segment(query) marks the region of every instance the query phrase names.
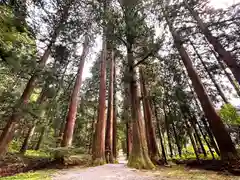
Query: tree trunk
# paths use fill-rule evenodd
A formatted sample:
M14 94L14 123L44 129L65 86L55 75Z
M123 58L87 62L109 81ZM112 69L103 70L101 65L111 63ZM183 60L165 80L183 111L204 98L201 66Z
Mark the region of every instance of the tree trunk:
M123 121L125 122L126 126L126 141L127 146L126 150L127 158L128 159L132 149L133 134L132 133L132 120L130 116L130 93L128 81L128 70L129 69L125 68L123 82L124 80L124 94L123 111Z
M216 59L219 64L221 68L224 72L224 73L228 79L230 83L231 83L235 90L238 96L239 98L240 96L240 90L237 84L237 83L234 82L234 80L231 75L227 72L224 64L220 58L216 53L210 46L208 43L208 46Z
M81 87L82 81L82 77L85 60L89 50L89 37L85 35L85 39L83 45L83 50L78 67L77 77L75 81L74 87L71 95L68 112L66 120L65 128L63 134L63 138L61 144L62 147L68 147L72 145L72 141L75 124L76 117L77 113L77 109L79 101L79 94Z
M105 135L106 129L105 110L106 88L106 42L106 37L105 35L103 36L102 53L100 66L100 82L99 95L99 99L98 114L96 127L95 138L93 146L96 146L93 148L92 161L93 159L93 164L97 165L104 164L105 162Z
M157 107L155 102L154 100L154 104L155 116L157 124L157 128L160 140L160 142L162 153L162 158L165 164L167 164L167 159L165 149L163 140L161 131L160 122L160 121L157 114Z
M68 13L70 5L69 3L63 10L62 16L59 23L53 33L49 44L42 57L40 58L39 63L39 67L33 73L33 74L29 80L20 98L13 109L12 113L9 117L7 121L7 123L0 137L0 154L4 153L8 145L11 141L13 137L14 131L17 124L22 117L23 115L21 108L27 104L30 96L35 86L36 81L39 75L38 74L39 69L43 69L46 63L51 52L52 45L54 44L60 32L63 27L64 23L67 19L68 17Z
M225 160L233 159L237 157L237 152L227 131L221 119L216 112L211 101L210 100L202 83L194 68L191 60L184 47L183 48L183 43L180 38L179 36L174 30L166 14L163 16L165 16L174 40L174 43L178 51L187 70L189 76L192 82L192 84L197 94L199 100L202 106L204 112L209 122L210 128L211 128L214 135L219 146L219 147L221 154L221 158Z
M56 147L60 147L62 141L65 128L65 119L62 119L60 126L59 132L58 136L56 140Z
M128 159L132 150L133 135L132 130L132 123L131 122L127 122L126 125L126 134L127 148L127 159Z
M196 154L196 158L199 162L199 154L198 153L196 144L193 137L191 128L188 124L187 120L185 120L185 123L187 128L187 132L190 138L190 140L192 144L194 150L195 156Z
M38 141L36 145L35 150L39 150L41 146L43 139L46 128L45 126L43 127L42 127Z
M210 141L214 148L216 153L220 156L220 152L218 146L215 141L213 134L207 123L206 119L203 117L201 117L201 121L202 121L207 132L209 137Z
M21 147L20 152L21 154L25 154L26 150L28 149L28 145L34 133L36 125L35 127L35 125L31 127L30 127L27 134Z
M94 133L95 129L95 124L96 114L96 110L94 106L94 113L92 119L91 127L91 131L89 135L89 145L88 154L89 154L93 153L91 152L93 144Z
M203 144L197 128L196 125L197 120L196 117L192 117L190 120L190 122L195 132L197 142L199 142L200 147L205 157L207 156L207 154Z
M105 155L107 163L113 163L113 97L113 85L114 67L114 54L113 49L112 51L108 51L108 57L110 68L110 76L109 83L108 98L108 102L107 119L106 131L105 144Z
M151 161L157 164L159 160L159 153L157 143L155 129L152 120L152 111L149 99L148 100L148 95L146 87L146 85L142 68L140 68L140 76L141 92L144 112L144 116L145 122L147 142L148 146L148 150Z
M214 160L215 158L215 157L211 147L206 137L206 136L203 131L201 127L197 121L197 124L199 128L200 132L202 135L204 139L204 140L206 143L211 154Z
M117 89L115 88L117 88L116 73L116 59L114 58L113 62L114 66L113 79L113 90L114 88L113 93L113 156L116 161L117 158L117 108L116 103L117 99L116 94Z
M171 159L173 157L173 153L172 148L171 140L169 128L169 124L167 116L166 111L165 105L163 105L164 116L165 122L165 126L167 133L168 143L170 155Z
M227 99L224 94L224 93L219 85L216 81L213 74L211 73L205 63L200 55L197 50L195 46L191 40L189 38L190 43L194 50L197 56L204 68L210 78L217 90L219 94L225 103L227 104L229 103Z
M177 147L178 151L179 157L182 157L182 150L180 145L178 136L176 130L176 126L175 128L174 122L172 122L172 126L174 134Z
M132 122L133 130L132 128L133 134L133 144L128 163L129 166L132 167L140 169L152 169L154 166L149 157L148 152L146 138L146 136L144 128L143 121L140 108L140 101L136 76L136 70L133 68L134 64L134 59L133 55L132 46L130 46L127 51L127 55L129 71L130 88L131 106ZM127 37L129 43L130 41L131 43L131 37Z
M238 63L236 58L232 56L230 52L225 49L216 37L213 36L211 32L206 25L199 16L198 12L197 12L189 6L189 4L184 0L184 4L191 14L196 21L200 29L205 36L209 43L213 46L215 51L219 54L220 58L223 59L223 60L232 72L235 78L240 85L240 66Z

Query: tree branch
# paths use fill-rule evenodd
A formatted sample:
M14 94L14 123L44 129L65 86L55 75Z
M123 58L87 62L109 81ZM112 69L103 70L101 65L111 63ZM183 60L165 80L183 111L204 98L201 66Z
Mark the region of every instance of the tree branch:
M134 68L139 65L141 64L147 59L151 56L153 55L153 51L152 51L148 53L143 59L139 61L135 64L133 65L133 69Z
M125 40L118 36L115 37L120 40L122 43L123 41L123 43L128 49L128 44Z

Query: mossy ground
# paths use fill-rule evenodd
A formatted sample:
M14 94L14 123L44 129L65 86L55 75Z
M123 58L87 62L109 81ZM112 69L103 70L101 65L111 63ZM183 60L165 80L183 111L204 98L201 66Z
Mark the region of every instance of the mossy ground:
M116 159L115 158L113 164L118 164L120 162Z
M150 175L154 175L157 179L176 180L239 180L240 178L239 176L234 176L228 173L224 172L207 171L207 170L194 169L184 168L186 167L179 165L181 166L174 166L170 168L166 167L162 167L158 168L154 171L149 171L145 170L141 171Z
M46 180L50 180L51 178L51 174L52 174L56 171L52 170L46 170L42 171L37 171L33 172L21 173L14 176L12 176L4 177L0 178L2 180L44 180L42 179Z

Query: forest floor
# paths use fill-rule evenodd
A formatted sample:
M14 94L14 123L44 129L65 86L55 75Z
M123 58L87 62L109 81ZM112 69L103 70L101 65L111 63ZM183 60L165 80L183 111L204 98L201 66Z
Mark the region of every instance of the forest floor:
M75 168L71 170L63 170L51 179L55 180L155 180L154 176L149 175L143 172L134 170L127 167L126 164L107 164L101 166L93 167L85 169L79 169Z
M240 177L234 176L226 173L220 172L209 171L197 169L192 169L186 168L182 165L174 166L170 168L166 167L157 168L156 170L152 171L142 171L128 168L125 164L106 164L106 165L95 167L88 167L90 168L83 167L76 167L67 169L55 170L48 170L48 169L37 171L25 173L18 174L18 175L0 178L2 180L63 180L240 180Z
M41 170L34 171L34 169L27 172L14 175L12 173L8 174L13 176L4 177L0 178L2 180L43 180L41 179L48 180L240 180L240 176L234 176L227 172L222 170L214 171L199 169L195 168L191 168L183 164L178 165L177 164L169 162L173 165L170 167L163 167L165 166L158 167L154 170L138 170L127 167L126 163L125 158L121 152L119 160L119 164L106 164L101 166L93 167L88 167L84 164L79 166L71 166L55 168L55 166L51 167L46 167ZM83 160L85 158L79 158ZM86 164L85 160L83 161Z
M183 166L176 166L171 168L165 167L159 168L153 171L142 171L134 169L129 168L124 164L107 164L101 166L86 168L87 169L75 168L71 169L63 170L54 174L51 179L54 180L240 180L240 177L230 175L222 172L206 171L207 170L191 169L186 168Z
M199 169L194 169L188 168L183 165L175 165L171 167L159 167L152 171L146 170L138 170L127 167L126 163L125 158L122 153L120 153L119 164L106 164L101 166L85 168L75 168L62 170L55 173L51 176L51 180L240 180L240 176L234 176L226 172L220 172L210 171Z

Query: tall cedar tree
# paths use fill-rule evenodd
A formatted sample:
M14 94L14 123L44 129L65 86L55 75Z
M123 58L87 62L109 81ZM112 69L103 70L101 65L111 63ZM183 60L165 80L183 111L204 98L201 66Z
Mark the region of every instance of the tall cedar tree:
M96 127L95 135L94 140L92 156L93 164L98 165L105 163L105 139L106 127L105 112L106 104L105 106L106 94L106 56L107 52L106 45L106 37L104 34L103 36L102 51L101 55L100 70L100 79L99 98L98 113Z
M117 108L116 104L117 99L116 94L117 88L116 71L116 58L114 58L113 61L114 61L113 64L113 155L114 159L117 159Z
M113 124L114 112L113 107L114 89L113 91L114 83L113 85L114 71L114 52L115 51L112 50L108 51L108 59L110 70L109 84L108 97L108 101L107 120L106 131L105 150L105 156L108 164L109 163L113 163L114 159L113 154Z
M143 68L140 68L140 81L141 91L143 106L144 117L145 121L146 133L148 148L149 155L152 161L153 162L157 164L157 163L159 159L159 154L156 137L155 130L152 119L153 119L152 115L152 111L149 98L147 91L146 85L143 72Z
M135 61L133 51L134 53L134 45L136 38L136 27L133 28L134 25L132 24L135 20L136 16L136 9L139 2L138 0L133 0L129 1L125 0L121 3L124 10L124 18L126 26L125 32L127 43L127 61L129 81L130 92L131 106L131 117L132 123L133 141L132 148L128 162L128 165L131 167L149 169L155 168L149 156L148 151L146 137L143 120L141 112L140 103L140 95L138 89L136 67L134 68Z
M193 66L192 62L188 54L183 46L183 41L182 43L181 39L177 33L175 32L171 22L170 21L165 9L163 8L162 8L164 16L169 28L173 38L175 46L176 47L187 70L189 76L192 82L193 87L197 95L210 126L215 137L220 150L221 156L221 158L225 160L237 158L237 152L233 143L221 119L215 110L212 103L209 98L203 85Z
M123 80L124 82L124 94L123 111L123 119L126 125L126 129L125 134L126 132L126 139L127 151L126 153L128 159L129 157L129 155L132 149L132 142L133 138L132 131L132 121L130 115L130 95L128 79L128 72L127 65L125 68Z
M77 109L79 100L79 94L82 82L82 77L85 61L87 55L89 50L89 43L90 41L88 35L86 35L85 38L83 45L83 50L81 55L80 60L78 67L77 75L73 89L73 90L70 97L69 107L68 111L67 116L65 127L63 134L63 138L61 144L62 147L68 147L72 145L72 141L75 124L76 117L77 113Z

